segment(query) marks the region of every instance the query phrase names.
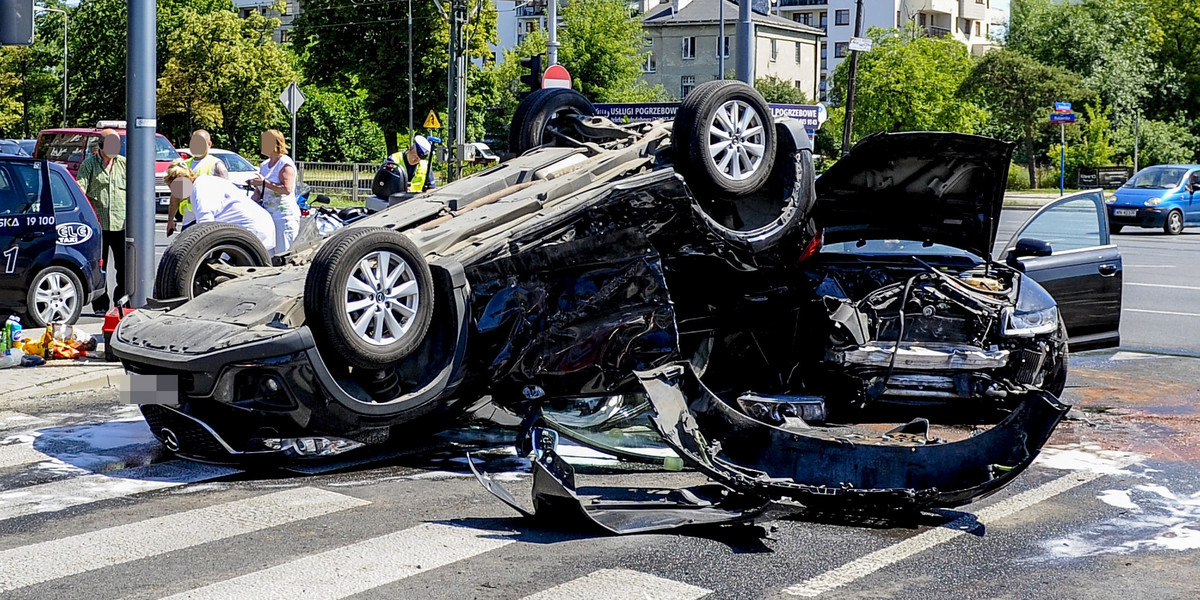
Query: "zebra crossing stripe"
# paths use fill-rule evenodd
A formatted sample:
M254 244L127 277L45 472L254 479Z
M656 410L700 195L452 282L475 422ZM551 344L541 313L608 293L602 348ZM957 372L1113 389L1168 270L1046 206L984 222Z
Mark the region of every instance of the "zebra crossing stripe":
M303 598L307 600L340 599L512 544L514 540L504 537L506 533L440 523L426 523L408 529L312 555L273 567L171 596L167 600L222 600Z
M695 600L711 594L711 590L636 571L623 569L603 569L526 597L522 600L590 600L596 598L604 598L608 600L643 600L650 598L657 600Z
M45 424L48 420L23 413L11 411L0 411L0 430L4 430L22 428L33 427Z
M216 478L241 472L237 469L196 463L181 460L119 470L106 474L89 474L62 480L0 492L0 521L28 515L62 510L68 508Z
M0 593L224 539L369 504L369 502L329 491L305 487L187 511L55 540L27 545L0 552Z
M41 452L35 450L31 441L21 441L19 442L0 445L0 469L53 460L52 458Z

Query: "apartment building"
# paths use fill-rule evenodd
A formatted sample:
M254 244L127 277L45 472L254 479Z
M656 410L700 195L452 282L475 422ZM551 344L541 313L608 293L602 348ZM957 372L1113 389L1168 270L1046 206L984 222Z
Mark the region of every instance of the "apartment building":
M863 0L863 36L871 27L888 28L902 28L905 23L914 23L926 36L949 36L963 43L975 54L981 54L995 46L990 37L990 27L995 17L991 7L991 0ZM853 36L856 0L777 0L776 10L781 17L826 31L826 39L820 51L820 81L818 85L823 99L838 63L849 56L849 40Z
M646 61L642 78L651 85L660 84L675 97L683 98L698 84L718 78L718 51L724 52L726 72L733 73L735 69L734 53L738 4L727 0L675 0L652 8L643 19L643 29L646 35ZM809 97L817 98L820 72L818 54L824 34L820 29L794 21L755 11L752 20L756 42L753 79L772 76L791 82ZM722 1L724 5L725 28L722 36L719 17Z

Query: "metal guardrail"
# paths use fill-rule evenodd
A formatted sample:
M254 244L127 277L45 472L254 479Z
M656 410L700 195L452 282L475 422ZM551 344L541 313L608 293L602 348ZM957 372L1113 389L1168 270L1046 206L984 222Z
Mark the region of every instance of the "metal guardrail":
M344 196L355 202L362 200L371 195L371 186L374 176L380 165L376 163L341 163L319 162L298 162L299 180L309 185L315 193Z

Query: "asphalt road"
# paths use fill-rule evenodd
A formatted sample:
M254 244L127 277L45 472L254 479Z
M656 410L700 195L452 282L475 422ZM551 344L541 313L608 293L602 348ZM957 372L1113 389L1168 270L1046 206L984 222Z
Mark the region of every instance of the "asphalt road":
M926 513L915 519L856 521L809 513L689 535L598 536L566 521L526 522L482 489L466 471L465 452L474 449L520 501L529 499L528 463L512 454L507 431L468 429L442 434L417 453L405 452L339 472L316 474L240 470L173 459L155 443L138 415L112 389L40 398L37 410L17 413L0 406L0 597L7 598L566 598L1008 598L1197 598L1200 590L1200 360L1195 316L1162 313L1197 313L1200 275L1183 254L1200 236L1132 232L1116 237L1126 259L1122 349L1073 355L1065 399L1076 406L1034 466L997 495L957 510ZM582 459L579 486L681 486L700 482L696 474L623 469ZM998 235L1006 239L1029 211L1006 211Z

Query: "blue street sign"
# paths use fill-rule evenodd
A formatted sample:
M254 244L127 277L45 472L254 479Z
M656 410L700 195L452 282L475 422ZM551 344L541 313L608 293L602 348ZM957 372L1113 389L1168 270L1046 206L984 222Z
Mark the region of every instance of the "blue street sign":
M1057 112L1072 112L1072 104L1069 102L1054 102L1054 110Z
M595 114L617 122L630 121L649 121L657 119L672 119L678 109L679 103L636 103L632 104L594 104ZM769 104L773 117L786 117L799 120L810 133L816 130L823 120L820 115L823 107L809 105Z
M1050 123L1076 123L1076 113L1052 113L1050 116Z

